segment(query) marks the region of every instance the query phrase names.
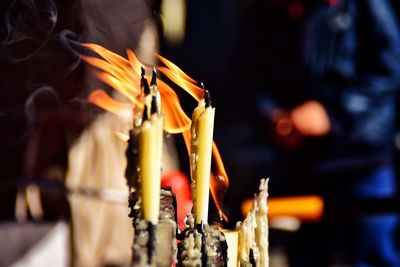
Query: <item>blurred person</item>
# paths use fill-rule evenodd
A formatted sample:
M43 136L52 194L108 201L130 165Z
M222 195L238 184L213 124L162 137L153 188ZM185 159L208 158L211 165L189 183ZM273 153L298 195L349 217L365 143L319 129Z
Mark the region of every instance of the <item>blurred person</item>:
M232 86L243 101L235 105L243 110L243 120L249 123L248 143L260 147L265 147L272 151L268 167L261 165L258 172L271 177L270 188L271 195L320 194L328 205L340 201L348 201L373 198L390 198L398 194L393 162L393 137L395 128L396 96L400 83L400 39L396 16L390 2L386 0L309 0L297 1L281 0L259 1L255 0L243 2L245 10L236 65L235 82ZM344 219L327 217L317 224L306 224L294 235L288 250L290 266L329 266L333 264L350 264L354 266L400 266L399 251L395 242L395 233L399 218L397 214L386 213L375 215L363 215Z

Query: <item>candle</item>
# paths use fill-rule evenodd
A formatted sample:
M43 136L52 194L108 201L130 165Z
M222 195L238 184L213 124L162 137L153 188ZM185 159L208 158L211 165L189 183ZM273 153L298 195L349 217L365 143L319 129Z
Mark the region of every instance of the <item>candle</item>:
M139 129L139 167L141 191L142 209L144 219L150 222L154 225L158 223L160 200L161 174L162 147L163 143L163 116L158 114L159 106L154 102L156 96L152 96L146 79L142 76L144 91L144 102L143 121Z
M208 217L209 192L210 180L212 148L213 132L215 112L215 108L212 108L206 90L206 101L202 100L192 114L192 143L191 150L192 176L195 190L194 194L195 196L194 200L195 222L198 224L207 223Z
M238 231L236 230L230 230L222 229L223 234L224 233L228 247L228 267L237 267L238 265L237 261L238 255Z
M239 261L251 262L254 261L257 266L262 266L269 267L268 238L268 208L267 204L268 192L268 179L261 179L259 188L260 192L253 200L253 209L248 214L246 218L240 226L239 224Z
M148 121L144 121L141 126L139 137L139 144L140 156L139 161L140 177L141 191L142 203L143 215L146 220L150 221L154 224L156 224L158 219L159 205L159 201L155 201L154 197L156 196L155 192L152 189L153 182L157 181L156 169L153 166L153 161L155 149L154 148L154 133L155 135L154 126ZM155 191L157 191L156 186L154 186Z

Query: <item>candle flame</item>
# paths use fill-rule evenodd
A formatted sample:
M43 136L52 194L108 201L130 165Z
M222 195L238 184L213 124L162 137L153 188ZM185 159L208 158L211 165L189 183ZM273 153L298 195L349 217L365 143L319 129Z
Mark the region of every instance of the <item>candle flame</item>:
M213 141L212 150L213 155L212 162L214 166L214 170L211 174L210 187L211 194L215 202L217 208L221 213L222 218L226 221L228 221L226 214L222 212L222 203L224 195L228 188L229 184L229 180L220 154L216 144Z
M102 81L126 97L130 102L130 104L120 102L110 97L107 93L100 89L93 91L89 96L89 102L115 114L133 119L133 114L132 110L136 108L142 109L143 105L140 98L141 93L140 86L141 75L140 70L144 65L136 56L132 50L127 50L127 59L99 45L91 43L84 43L82 46L97 54L100 58L86 55L82 56L84 61L97 69L95 75ZM157 80L158 89L160 93L162 103L161 110L164 116L164 130L169 133L174 134L182 133L189 154L190 146L190 132L191 120L183 110L176 92L164 81L158 77ZM166 66L157 66L156 69L179 87L189 94L198 101L202 98L204 89L193 79L186 74L177 66L160 55L155 56ZM213 172L211 173L210 190L216 206L224 220L227 221L227 217L222 210L222 202L224 193L227 189L229 182L223 163L221 156L215 143L213 141ZM114 133L123 140L127 141L128 137L121 133Z
M110 97L106 92L100 89L97 89L91 93L88 99L90 103L94 104L110 112L123 117L128 118L132 118L133 114L132 113L132 106L129 104L119 102Z
M122 141L126 143L128 143L129 139L129 136L123 133L119 132L115 132L117 131L113 132L116 136L117 137Z

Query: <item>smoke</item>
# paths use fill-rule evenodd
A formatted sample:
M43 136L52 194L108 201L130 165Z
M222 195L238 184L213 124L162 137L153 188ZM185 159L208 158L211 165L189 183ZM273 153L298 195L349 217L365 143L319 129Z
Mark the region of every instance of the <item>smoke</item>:
M18 79L23 81L31 88L36 84L39 86L60 80L77 68L80 62L80 57L76 47L77 34L68 29L62 29L58 32L55 26L61 26L57 24L58 14L56 4L51 0L18 0L12 3L5 16L5 23L6 35L2 43L2 55L4 64L8 64L5 70L13 70L12 77L14 73L18 73ZM25 69L23 73L20 72L21 69ZM18 67L17 71L14 67Z
M55 110L61 105L60 100L58 95L56 91L50 87L46 86L38 89L33 93L29 97L26 101L24 107L27 118L30 124L34 124L35 121Z
M31 57L39 51L49 40L55 28L57 21L57 10L56 6L52 0L44 0L40 1L30 0L18 0L12 3L5 16L6 37L2 43L3 50L6 59L14 63L29 59Z
M0 140L3 145L0 150L0 154L9 154L11 148L23 151L25 139L30 138L31 131L35 124L43 114L51 112L58 115L65 104L78 94L81 88L78 70L81 61L80 59L78 39L79 34L68 20L60 19L59 9L53 0L17 0L10 3L1 22L0 59ZM67 1L71 3L75 1Z
M80 43L88 42L97 43L121 55L125 55L126 49L137 50L140 38L145 28L153 22L153 13L146 0L111 1L107 0L70 0L66 1L46 0L16 0L1 3L2 8L7 4L0 26L0 143L0 159L5 171L9 177L17 176L19 161L23 161L26 147L35 132L49 139L45 146L55 146L62 141L76 135L99 111L87 104L86 99L91 90L101 87L106 88L93 75L91 71L81 60L82 49ZM46 157L46 147L37 154ZM60 154L67 152L60 150ZM16 166L12 170L11 165Z

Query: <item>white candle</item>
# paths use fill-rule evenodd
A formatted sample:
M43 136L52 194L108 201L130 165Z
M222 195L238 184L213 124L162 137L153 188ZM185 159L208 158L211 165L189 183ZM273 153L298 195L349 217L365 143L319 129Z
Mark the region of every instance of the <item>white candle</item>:
M238 257L238 231L236 230L230 230L222 229L223 234L224 233L228 247L228 267L237 267L238 265L237 261Z
M198 224L203 223L207 223L208 217L209 192L210 184L211 161L212 153L212 146L214 122L215 112L215 108L210 107L205 107L204 101L201 101L198 107L194 110L192 118L192 150L194 150L191 161L194 166L192 169L195 185L195 197L194 201L195 217L195 222Z
M248 214L245 220L239 226L239 261L242 260L249 262L249 256L250 249L252 249L255 261L257 266L269 267L268 237L268 208L267 204L268 192L268 179L261 179L259 189L259 194L253 199L253 208Z

